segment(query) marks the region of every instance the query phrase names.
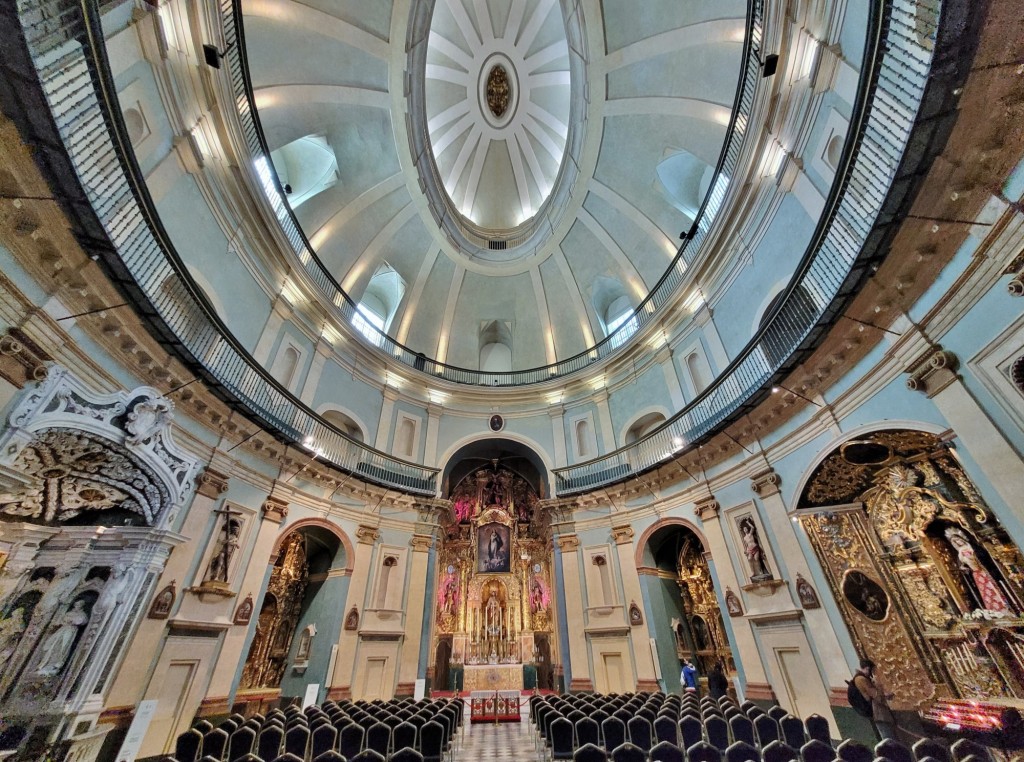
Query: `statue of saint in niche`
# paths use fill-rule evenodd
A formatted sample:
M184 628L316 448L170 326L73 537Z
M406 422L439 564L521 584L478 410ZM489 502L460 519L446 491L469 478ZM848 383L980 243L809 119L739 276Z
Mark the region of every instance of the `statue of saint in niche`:
M950 527L945 530L944 535L955 553L960 571L973 600L972 610L980 609L1012 616L1012 609L996 580L984 565L968 535L957 527Z
M752 517L748 515L740 520L738 525L740 530L744 553L752 573L750 580L756 582L770 580L772 575L767 563L766 555L760 542L756 525Z
M85 600L80 598L74 601L71 607L64 615L59 626L44 640L41 646L41 658L38 666L35 671L37 675L44 677L52 677L58 675L64 667L78 638L80 631L89 622L89 615L85 610Z
M240 544L241 524L239 520L226 516L224 533L209 563L205 580L209 582L227 583L231 561Z

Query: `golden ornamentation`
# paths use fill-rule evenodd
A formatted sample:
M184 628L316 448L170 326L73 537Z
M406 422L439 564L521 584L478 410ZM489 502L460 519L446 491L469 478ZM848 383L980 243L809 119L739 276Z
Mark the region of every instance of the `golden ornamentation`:
M511 98L511 87L507 71L501 64L495 64L487 76L486 87L486 98L488 107L494 117L500 119L507 111Z

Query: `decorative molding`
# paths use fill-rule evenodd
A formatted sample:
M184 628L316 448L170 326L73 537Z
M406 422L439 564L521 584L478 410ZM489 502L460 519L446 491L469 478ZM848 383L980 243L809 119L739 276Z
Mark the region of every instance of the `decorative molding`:
M778 494L780 491L781 479L777 472L771 468L770 468L751 477L751 488L754 493L763 498Z
M630 525L622 525L611 528L611 534L613 539L616 544L628 544L632 542L634 535L634 531Z
M45 379L48 373L47 364L53 359L20 329L11 327L0 338L0 377L19 388L24 388L28 383L41 381Z
M904 371L910 374L905 383L908 389L925 393L930 399L951 384L959 379L957 372L959 365L959 358L952 352L938 347L934 347L920 357Z
M594 689L593 684L590 678L578 678L574 677L570 682L569 688L569 692L593 692Z
M289 507L288 502L282 499L268 496L261 506L263 520L271 521L280 524L287 518L289 511Z
M744 693L746 700L757 701L776 701L776 695L771 685L767 683L758 683L748 682Z
M657 680L652 680L638 679L637 684L637 691L642 692L655 693L659 692L661 688Z
M706 520L717 517L721 509L720 504L712 494L695 501L694 514L702 520Z
M197 493L211 499L217 499L228 490L229 476L208 466L197 478Z
M231 704L228 696L205 697L201 702L197 712L197 717L208 717L228 714L231 710Z
M1005 270L1003 274L1012 274L1014 277L1007 283L1007 288L1009 295L1017 297L1024 296L1024 251L1016 257Z
M433 544L433 537L429 535L414 534L411 538L410 545L414 552L429 552L429 551Z
M348 699L351 699L351 690L350 686L339 686L327 688L326 700L340 701Z
M356 530L357 543L362 544L373 545L380 539L380 532L376 529L372 527L364 525L359 525Z
M559 535L556 539L559 550L563 553L567 553L576 552L580 545L579 537L575 534L568 534L564 535Z

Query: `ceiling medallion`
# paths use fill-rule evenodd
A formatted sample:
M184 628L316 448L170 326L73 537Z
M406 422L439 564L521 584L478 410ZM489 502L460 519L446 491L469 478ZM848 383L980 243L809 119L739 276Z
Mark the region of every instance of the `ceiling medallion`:
M507 70L500 64L495 64L487 75L486 86L486 99L488 107L494 117L500 119L506 112L510 103L511 91Z

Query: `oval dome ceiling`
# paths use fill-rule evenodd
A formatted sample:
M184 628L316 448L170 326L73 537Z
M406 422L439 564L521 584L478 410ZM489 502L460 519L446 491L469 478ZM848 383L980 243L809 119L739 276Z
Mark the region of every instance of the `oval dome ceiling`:
M366 305L395 340L438 361L470 369L481 368L488 340L500 335L513 369L535 368L585 352L604 337L616 309L638 305L666 272L678 249L679 232L690 227L701 193L721 154L737 89L747 22L744 0L409 0L244 0L245 47L259 119L278 171L298 176L292 143L314 141L318 151L303 153L302 174L318 180L292 209L320 260L353 299Z
M514 229L533 218L552 192L564 156L570 121L571 81L567 36L559 3L547 0L532 5L518 0L484 2L442 1L435 4L431 20L425 69L425 125L437 170L452 207L471 223L484 231L502 232Z

